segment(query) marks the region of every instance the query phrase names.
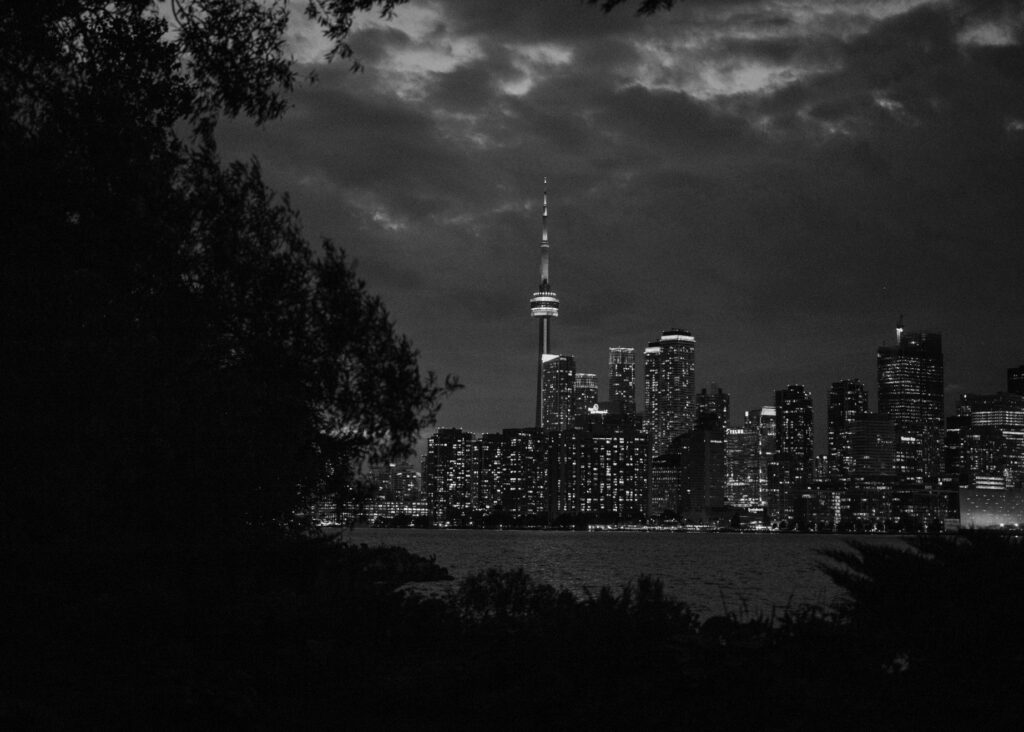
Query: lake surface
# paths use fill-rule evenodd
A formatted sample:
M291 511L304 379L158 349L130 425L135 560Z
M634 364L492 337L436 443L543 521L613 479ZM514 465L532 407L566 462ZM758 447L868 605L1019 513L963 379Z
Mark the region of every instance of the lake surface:
M767 533L598 532L385 529L359 528L343 532L346 540L355 543L398 545L420 555L433 556L457 578L493 567L505 569L524 568L534 579L580 593L607 585L617 590L643 573L661 579L668 595L686 602L703 617L733 611L742 617L799 607L804 604L827 605L842 597L841 592L819 568L828 561L820 552L826 549L845 549L849 540L906 547L906 541L898 536Z

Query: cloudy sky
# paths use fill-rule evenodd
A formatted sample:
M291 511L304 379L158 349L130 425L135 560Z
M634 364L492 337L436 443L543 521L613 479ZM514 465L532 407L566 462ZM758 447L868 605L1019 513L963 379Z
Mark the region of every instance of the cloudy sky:
M578 370L597 373L605 397L608 346L643 346L667 327L688 328L697 338L697 388L714 381L732 395L732 420L741 421L743 410L772 403L775 389L801 382L813 393L818 431L823 434L829 383L842 378L862 378L876 407L875 348L894 341L894 325L902 312L908 329L943 333L949 407L961 392L1004 389L1006 368L1024 363L1024 14L1020 3L880 1L687 2L652 17L637 18L627 4L608 14L575 0L412 0L388 22L370 14L357 19L350 41L365 70L352 74L346 62L322 65L323 45L312 28L295 23L290 40L303 72L316 69L320 81L297 90L287 116L261 129L235 122L221 131L225 157L258 157L272 186L289 193L310 238L329 237L343 246L419 351L423 370L457 374L467 387L445 402L438 423L479 432L532 424L537 334L527 303L537 284L542 178L549 179L552 284L563 304L553 328L553 351L576 355Z

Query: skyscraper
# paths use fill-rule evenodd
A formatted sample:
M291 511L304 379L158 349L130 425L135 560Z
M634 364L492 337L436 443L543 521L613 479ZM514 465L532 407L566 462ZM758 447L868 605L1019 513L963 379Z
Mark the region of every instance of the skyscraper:
M1006 393L990 395L965 394L961 396L960 414L968 417L970 423L964 431L958 471L964 480L961 487L983 489L1024 490L1024 396Z
M860 479L874 480L881 484L890 483L894 473L895 446L896 442L894 426L890 417L872 413L863 412L855 416L849 425L850 453L852 460L848 474Z
M547 225L548 208L547 203L547 178L544 179L545 188L543 196L542 217L542 233L540 245L541 262L540 267L540 284L537 292L533 293L530 300L531 316L539 321L539 350L537 364L537 382L535 427L542 428L542 397L543 363L545 355L550 354L550 320L558 315L560 304L556 294L551 289L549 282L549 244Z
M709 388L702 388L700 393L696 395L697 411L699 416L708 415L714 418L722 429L727 429L729 425L729 395L712 382Z
M723 507L726 482L726 435L718 416L714 414L704 414L698 418L693 430L679 437L680 441L688 444L688 449L684 450L686 496L685 507L691 518L704 523L714 520L714 510Z
M664 453L673 438L693 429L696 419L695 378L695 337L687 331L678 329L663 331L659 340L650 344L645 350L644 378L645 382L644 401L648 428L651 434L652 454L656 456Z
M596 374L582 373L576 373L574 384L574 416L582 416L588 414L590 409L598 404L598 382Z
M730 505L751 509L760 507L760 498L757 486L758 466L758 433L746 428L727 428L726 433L726 480L725 501Z
M777 454L779 459L791 463L794 486L798 488L805 487L810 479L813 465L814 447L813 404L811 396L802 385L789 385L785 389L776 391L776 424Z
M623 405L623 411L629 414L635 413L636 406L635 387L635 349L630 347L610 347L609 352L608 395L609 401L621 401Z
M541 427L548 431L560 431L571 427L575 418L574 395L576 371L574 356L546 354L542 358L542 404Z
M745 411L744 428L757 434L757 466L755 495L761 504L765 503L767 495L769 468L774 459L777 448L776 433L776 409L772 406L765 406L758 409Z
M475 506L475 489L472 472L472 447L474 436L460 429L447 428L438 430L428 440L427 452L423 460L422 476L424 490L429 499L431 512L436 520L443 525L463 526L468 524Z
M892 418L896 433L896 472L902 478L919 480L924 477L938 475L942 465L944 426L944 381L941 337L938 333L919 332L907 333L902 329L902 317L896 331L897 341L894 347L881 346L877 353L878 385L878 412Z
M852 447L853 420L858 416L869 411L867 390L859 379L848 379L832 383L829 394L828 407L828 422L827 429L829 474L834 477L846 477L850 475L854 466Z

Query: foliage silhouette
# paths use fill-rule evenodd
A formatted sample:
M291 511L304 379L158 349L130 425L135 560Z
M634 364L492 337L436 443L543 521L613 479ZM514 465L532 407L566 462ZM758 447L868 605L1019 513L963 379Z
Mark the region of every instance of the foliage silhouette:
M283 113L296 76L283 44L287 4L234 1L62 0L54 3L12 2L0 6L0 159L0 184L10 211L0 222L3 243L5 444L13 456L4 489L3 527L8 544L90 543L182 545L226 541L305 528L297 513L317 495L347 490L361 461L402 455L437 412L440 397L457 384L419 375L415 349L395 331L382 302L368 293L339 248L328 241L314 247L303 238L296 213L263 184L257 162L222 165L217 156L213 132L220 116L246 115L259 125ZM397 3L391 0L312 1L306 11L322 26L337 56L352 54L345 41L353 11L376 8L387 14Z

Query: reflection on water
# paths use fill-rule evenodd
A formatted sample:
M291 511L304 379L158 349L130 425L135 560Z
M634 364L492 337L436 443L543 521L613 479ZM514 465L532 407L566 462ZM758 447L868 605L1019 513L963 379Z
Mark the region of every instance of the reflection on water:
M819 552L824 549L844 549L848 540L905 545L904 539L893 536L845 536L813 534L638 532L581 532L385 529L358 528L353 532L345 531L345 539L357 543L399 545L424 556L433 556L457 578L491 567L510 569L522 567L535 579L580 593L607 585L617 589L643 573L661 579L668 595L684 601L703 616L726 612L769 613L805 604L828 605L842 595L818 566L827 561Z

